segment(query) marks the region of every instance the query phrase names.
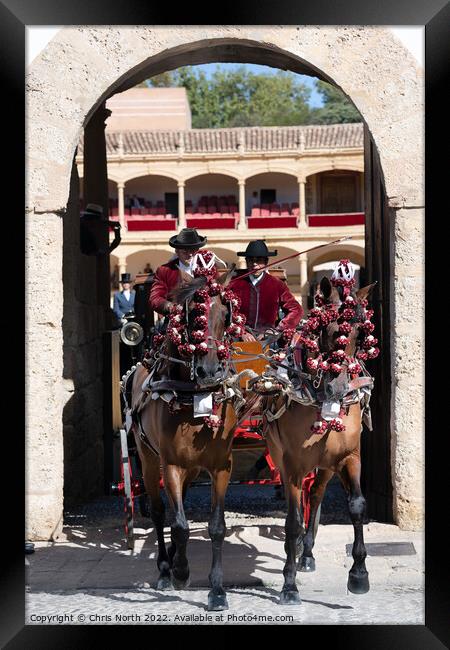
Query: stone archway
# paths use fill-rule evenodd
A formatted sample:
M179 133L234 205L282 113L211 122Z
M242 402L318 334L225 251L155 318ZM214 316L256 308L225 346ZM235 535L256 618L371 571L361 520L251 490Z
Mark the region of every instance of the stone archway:
M418 361L421 357L422 287L417 281L423 270L423 74L412 57L388 30L370 27L223 26L182 28L141 26L137 27L66 28L60 31L33 63L27 76L28 160L26 213L27 217L27 320L34 328L25 332L29 353L27 361L27 537L45 539L57 535L62 523L63 457L62 414L66 400L61 382L63 374L63 333L61 329L63 297L62 255L63 219L77 219L77 210L70 207L69 194L74 154L83 127L108 97L162 71L183 65L221 60L264 64L318 76L337 85L351 98L365 120L379 154L392 225L393 241L388 262L393 272L392 364L395 390L392 401L393 472L396 477L394 495L397 505L397 522L403 527L420 527L423 514L422 451L423 406L416 397L423 392L423 380ZM41 292L49 281L55 289L55 300L48 304ZM404 471L410 448L415 450L413 471ZM48 418L42 423L38 406L45 398ZM414 305L415 323L409 322L410 305ZM46 436L50 424L52 440Z

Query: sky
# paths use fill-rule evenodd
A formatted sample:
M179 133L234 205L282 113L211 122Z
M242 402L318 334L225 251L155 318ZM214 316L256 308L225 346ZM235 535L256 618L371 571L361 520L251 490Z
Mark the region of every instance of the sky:
M424 27L420 26L396 26L390 28L393 33L414 56L423 69L424 66ZM61 28L57 26L41 26L39 27L26 27L26 61L28 66L53 37ZM304 83L311 91L309 102L311 108L321 107L322 103L321 95L315 91L315 79L307 75L297 75L300 81ZM256 73L261 72L261 73L272 74L276 73L276 69L261 65L245 64L247 68ZM200 66L208 76L213 73L218 63L212 63ZM235 68L242 64L230 64L219 64L227 68Z

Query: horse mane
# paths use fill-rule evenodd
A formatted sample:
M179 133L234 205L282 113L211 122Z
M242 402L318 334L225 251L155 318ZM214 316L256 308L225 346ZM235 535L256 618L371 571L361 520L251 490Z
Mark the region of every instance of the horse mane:
M187 301L190 301L196 291L202 288L206 285L207 281L206 276L199 276L201 277L194 278L187 281L182 281L181 284L174 288L170 295L173 301L178 304L182 304Z

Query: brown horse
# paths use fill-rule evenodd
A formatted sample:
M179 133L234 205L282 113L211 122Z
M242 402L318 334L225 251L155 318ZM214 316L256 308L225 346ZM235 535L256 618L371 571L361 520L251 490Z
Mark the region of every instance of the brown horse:
M284 584L280 599L281 604L292 604L301 602L296 583L296 550L303 531L300 509L300 494L302 479L317 467L318 473L311 490L310 503L310 515L306 534L303 539L303 552L299 564L300 571L312 571L316 568L313 554L315 518L328 482L336 472L339 476L347 493L349 510L355 534L352 554L355 561L349 573L348 588L352 593L361 594L369 590L368 574L365 564L366 553L363 536L363 522L365 511L365 502L360 485L361 460L360 453L360 437L362 429L362 409L359 402L350 405L346 414L342 413L342 420L345 427L344 431L329 430L324 433L313 433L310 428L318 418L317 408L292 402L281 417L269 424L267 441L273 460L280 470L285 489L288 510L285 527L285 549L287 557L284 569ZM320 352L328 352L333 349L334 342L339 335L337 322L333 322L322 329L318 342ZM326 305L338 307L341 303L340 290L332 285L327 278L323 278L320 287ZM354 320L345 351L350 358L354 355L359 335L358 323ZM327 399L339 401L339 381L328 384ZM353 295L358 302L357 310L361 309L360 301L366 298L374 285L368 285ZM275 413L281 404L281 396L269 398L266 405ZM312 359L318 352L307 352ZM313 377L320 379L314 372Z
M158 589L184 589L189 584L189 568L186 550L189 534L189 526L184 512L183 501L188 486L202 468L208 471L212 480L212 504L208 530L212 543L212 565L209 577L211 588L208 598L208 610L228 609L226 594L223 587L222 548L226 530L224 514L224 500L232 469L231 450L236 419L232 400L224 398L215 414L221 418L220 426L211 428L206 426L203 417L194 417L192 404L175 411L161 398L149 399L144 403L138 418L134 417L132 426L141 462L145 488L151 502L151 513L157 534L158 546L157 564L159 571ZM157 351L165 366L159 371L159 378L169 386L182 386L181 390L203 393L214 393L221 390L223 379L226 375L228 362L219 360L217 353L217 343L222 341L229 311L218 295L212 298L208 318L208 354L184 365L176 346L168 341ZM188 305L188 314L195 305L194 293L205 286L205 278L192 278L184 274L184 281L171 298L175 303ZM171 544L167 551L164 540L165 507L160 494L160 465L162 469L164 485L174 517L171 529ZM132 411L135 411L142 399L142 386L149 373L143 366L137 366L132 385ZM227 285L232 272L222 278L221 284Z

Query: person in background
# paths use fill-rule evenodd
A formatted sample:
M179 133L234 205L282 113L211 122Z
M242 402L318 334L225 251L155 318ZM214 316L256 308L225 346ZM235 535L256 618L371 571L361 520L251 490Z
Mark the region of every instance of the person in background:
M122 291L117 291L114 295L113 309L115 316L123 323L127 322L124 316L126 313L134 310L135 291L131 289L131 275L128 273L123 273L121 276Z

